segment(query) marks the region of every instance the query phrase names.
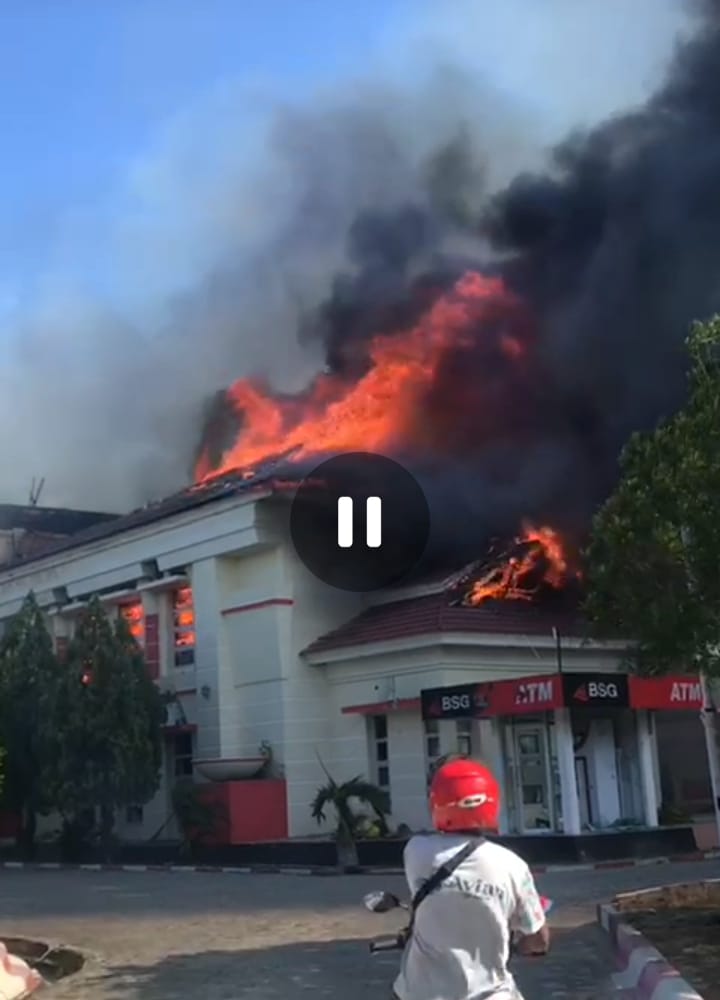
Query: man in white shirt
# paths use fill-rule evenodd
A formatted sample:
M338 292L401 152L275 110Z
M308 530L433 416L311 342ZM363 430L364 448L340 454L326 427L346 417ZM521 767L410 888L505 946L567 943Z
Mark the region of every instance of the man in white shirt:
M542 904L528 866L516 853L484 839L484 834L497 831L500 802L499 785L486 766L463 758L445 764L435 773L430 790L430 807L436 834L415 836L407 843L404 856L406 877L413 897L430 876L470 843L474 848L418 907L414 916L412 933L403 954L401 970L394 987L396 1000L523 1000L507 967L512 934L518 935L521 954L545 954L549 946L549 933Z

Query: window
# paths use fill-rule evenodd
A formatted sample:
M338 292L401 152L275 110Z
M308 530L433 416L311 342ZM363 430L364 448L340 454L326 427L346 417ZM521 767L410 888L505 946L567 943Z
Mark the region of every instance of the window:
M430 720L426 720L424 724L425 736L425 753L427 769L427 779L429 784L435 767L442 756L441 747L439 721L435 719Z
M126 807L126 822L129 824L142 824L143 820L143 807L140 805L131 805Z
M472 755L472 733L473 721L470 719L457 719L456 723L457 753L468 757Z
M374 780L377 785L389 793L390 789L389 754L388 727L387 716L374 716L371 720L371 728L372 758L375 774Z
M188 586L175 591L173 598L173 632L174 666L180 668L191 666L195 663L195 619L192 589Z
M187 777L193 775L193 738L192 733L183 733L175 736L173 746L173 768L175 777Z
M141 601L136 601L131 603L125 604L120 606L119 611L120 615L126 623L131 634L138 644L143 645L145 636L145 619L143 606Z

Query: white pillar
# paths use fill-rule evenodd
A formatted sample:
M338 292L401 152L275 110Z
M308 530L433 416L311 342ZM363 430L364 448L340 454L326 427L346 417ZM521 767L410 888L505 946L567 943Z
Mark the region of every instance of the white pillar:
M711 685L703 673L701 679L703 699L703 707L701 711L701 721L704 731L714 812L718 839L720 843L720 767L718 761L718 751L715 704Z
M504 836L509 832L508 813L508 783L512 778L505 767L502 745L501 732L502 720L497 718L479 720L483 757L491 768L501 787L501 805L499 819L499 833Z
M643 809L643 816L646 826L653 828L659 826L658 815L659 804L656 787L654 759L654 746L655 737L650 714L647 710L637 711L637 732L639 768Z
M581 831L581 823L578 792L575 765L575 757L570 712L569 708L557 708L555 712L555 726L556 748L561 796L561 804L563 823L563 832L567 835L579 835Z

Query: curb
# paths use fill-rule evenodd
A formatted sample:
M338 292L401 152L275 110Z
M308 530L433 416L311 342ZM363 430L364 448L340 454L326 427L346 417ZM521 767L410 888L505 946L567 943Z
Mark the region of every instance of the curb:
M141 873L145 872L169 873L235 874L240 875L263 874L280 874L292 876L307 876L326 877L344 875L363 875L395 877L404 875L403 869L398 867L359 867L355 869L344 869L328 866L287 866L270 864L245 866L184 865L100 864L66 864L58 862L32 863L8 861L0 863L0 870L17 871L75 871ZM645 859L633 859L564 865L532 866L532 872L536 875L597 870L617 870L639 867L648 867L720 859L720 851L712 851Z
M612 976L613 985L617 996L633 1000L704 1000L701 996L645 937L631 925L623 920L619 911L611 904L599 904L598 909L598 921L602 929L608 934L614 959L618 970Z

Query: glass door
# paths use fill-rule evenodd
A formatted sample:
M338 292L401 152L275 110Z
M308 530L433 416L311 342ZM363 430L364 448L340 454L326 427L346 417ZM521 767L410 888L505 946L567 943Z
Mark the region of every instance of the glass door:
M535 833L551 830L555 827L552 788L552 779L548 749L547 728L543 723L516 723L513 728L513 737L516 765L515 771L517 814L521 833Z

